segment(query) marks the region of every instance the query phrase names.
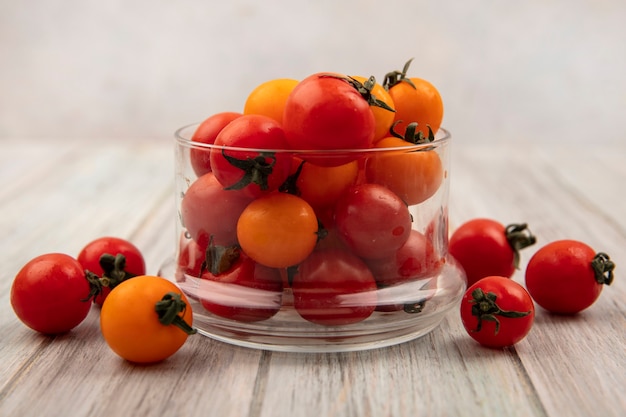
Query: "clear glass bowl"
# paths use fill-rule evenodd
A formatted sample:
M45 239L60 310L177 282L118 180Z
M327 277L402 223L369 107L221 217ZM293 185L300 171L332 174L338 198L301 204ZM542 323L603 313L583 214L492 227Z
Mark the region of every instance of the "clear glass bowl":
M316 152L304 150L230 148L194 142L190 139L198 125L189 125L175 132L176 162L176 232L174 256L164 262L159 273L175 282L188 295L194 315L193 325L202 334L234 345L281 351L322 352L362 350L393 345L420 337L437 327L447 312L457 306L467 285L464 273L448 252L448 229L447 212L450 176L450 133L440 128L432 142L395 147ZM283 265L274 258L289 257L296 247L305 246L300 239L292 242L274 238L274 230L281 236L299 228L300 223L292 223L288 213L284 218L290 225L285 233L281 220L255 237L249 238L253 202L263 198L270 211L281 205L266 196L278 194L294 194L313 210L316 219L315 242L295 264ZM267 190L247 188L216 172L224 169L223 160L230 161L232 171L237 172L237 161L255 161L261 168L287 172L277 181L284 186L291 177L296 186L272 190L271 179ZM210 163L220 158L222 165L211 172ZM241 225L244 211L248 218L247 228Z

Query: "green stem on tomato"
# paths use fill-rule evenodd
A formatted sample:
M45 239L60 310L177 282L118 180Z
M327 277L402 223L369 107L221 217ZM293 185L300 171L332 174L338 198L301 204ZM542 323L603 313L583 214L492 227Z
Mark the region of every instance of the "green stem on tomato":
M173 292L169 292L164 295L162 299L155 304L155 310L159 318L159 322L164 325L174 325L189 335L197 333L197 330L191 327L179 314L185 311L186 307L186 303L182 299L180 294Z
M600 252L592 259L591 264L593 271L594 269L595 278L598 283L606 285L610 285L613 281L614 277L613 271L615 267L615 263L611 261L609 256L605 253Z
M506 239L513 250L514 254L513 264L516 269L519 269L520 257L520 251L523 249L536 243L536 238L530 231L526 223L522 223L520 224L511 224L506 227L505 230Z
M516 318L520 318L526 316L531 313L531 311L523 312L502 310L496 303L497 296L492 292L485 293L481 288L477 288L472 291L472 297L469 301L470 303L474 303L471 310L472 314L477 317L477 326L474 332L478 332L482 330L482 324L484 320L495 322L495 334L499 333L500 323L497 317Z

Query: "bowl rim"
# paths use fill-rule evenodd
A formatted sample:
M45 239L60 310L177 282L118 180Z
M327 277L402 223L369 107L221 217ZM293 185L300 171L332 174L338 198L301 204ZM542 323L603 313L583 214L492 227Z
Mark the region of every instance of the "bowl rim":
M347 149L284 149L252 148L236 147L204 143L195 141L183 134L190 128L200 126L199 122L185 125L175 130L174 137L177 143L189 147L200 148L204 148L208 150L228 150L246 152L261 152L284 153L310 154L319 155L338 155L355 153L362 154L366 154L395 151L409 152L430 150L443 145L450 141L452 137L450 131L443 127L440 127L435 135L435 141L418 144L410 144L400 147L374 147L359 149L355 148Z

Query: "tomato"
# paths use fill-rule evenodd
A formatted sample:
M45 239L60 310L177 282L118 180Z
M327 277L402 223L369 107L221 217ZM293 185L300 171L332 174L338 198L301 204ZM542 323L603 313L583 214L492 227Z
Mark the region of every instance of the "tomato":
M605 253L597 253L589 246L583 242L565 239L552 242L542 247L531 257L526 268L525 279L527 289L537 304L551 312L565 314L575 314L589 307L597 300L601 293L603 285L610 285L613 279L613 272L615 265Z
M360 257L372 259L386 258L402 247L409 238L411 231L411 216L407 206L401 199L386 187L376 184L360 184L352 187L339 199L335 207L335 225L343 241Z
M477 218L464 223L455 230L449 240L449 252L459 263L463 268L467 277L468 285L472 285L480 279L490 275L495 275L511 277L519 265L520 256L519 251L535 243L536 239L529 231L526 224L511 224L506 227L495 220L484 218Z
M138 363L152 363L162 361L177 352L187 339L188 335L197 332L192 327L192 312L187 298L174 283L160 277L143 275L123 282L112 290L102 306L100 317L100 324L103 337L110 348L117 354L128 361Z
M352 161L342 165L334 166L322 166L307 162L295 158L297 166L296 169L301 169L297 175L296 186L298 195L316 209L333 206L342 194L351 186L356 182L357 177L359 170L358 161Z
M193 182L182 198L180 210L180 216L183 224L190 236L202 247L207 247L211 234L216 244L228 245L236 242L236 226L239 216L252 199L241 193L234 191L224 190L222 185L215 177L214 173L207 173Z
M243 193L254 198L277 189L282 185L289 175L291 167L291 154L274 151L287 149L287 144L282 127L277 121L266 116L258 115L244 115L231 122L220 132L215 141L215 146L225 146L244 149L224 149L212 152L210 156L211 165L214 175L226 190L239 190Z
M495 348L511 346L525 338L531 329L534 322L535 310L533 302L529 294L521 285L507 277L495 276L489 276L483 278L469 287L462 298L460 312L463 325L470 336L482 345Z
M271 118L282 124L283 115L285 104L289 95L298 83L298 80L286 78L268 80L256 87L248 96L244 105L243 114L260 114Z
M90 287L81 264L71 256L59 253L50 253L35 257L23 266L16 276L11 287L10 300L14 311L18 318L27 326L40 333L53 335L67 332L79 325L88 315L92 303L85 301L89 298Z
M375 119L375 132L373 141L374 143L383 138L388 136L395 117L395 113L393 99L387 90L380 84L375 81L372 77L368 78L360 76L352 76L351 78L363 84L364 88L370 91L375 100L379 100L382 101L383 105L371 105L371 109Z
M194 142L204 144L214 144L216 138L220 131L233 120L241 116L241 113L233 112L222 112L213 115L204 120L196 129L191 139ZM190 163L198 178L206 173L211 172L210 157L211 150L195 145L190 150Z
M433 133L437 133L443 118L443 101L439 92L435 86L427 80L415 77L407 77L408 68L412 60L408 60L402 72L396 71L392 72L387 75L383 84L388 91L394 103L396 111L394 117L395 129L400 132L404 132L408 124L414 122L418 123L418 128L424 135L428 135L428 125L431 128Z
M442 183L444 171L442 162L437 152L426 148L417 151L413 148L404 150L402 149L413 145L400 138L392 137L386 137L375 144L376 148L384 149L389 148L394 149L389 151L382 151L366 160L366 181L383 185L395 193L408 205L413 205L421 203L435 194Z
M294 301L294 307L301 317L311 322L328 326L344 325L356 323L366 319L371 315L377 305L376 283L372 274L364 262L350 252L336 249L326 249L313 252L306 260L299 265L293 277L292 286Z
M374 138L376 122L369 103L351 83L349 78L342 75L326 73L317 73L306 78L297 85L287 99L283 116L283 126L290 149L328 150L337 149L365 149L371 147ZM339 164L349 162L342 160Z
M200 245L192 239L186 237L183 232L179 240L177 259L177 266L175 274L177 282L182 282L186 280L185 274L192 277L199 278L202 272L202 269L206 254L206 248Z
M87 277L92 286L91 294L95 303L101 306L111 289L124 280L139 275L144 275L146 271L145 260L140 250L130 241L120 238L107 236L93 240L83 247L76 258L86 272Z
M278 268L284 268L295 265L305 259L313 250L318 238L318 222L313 208L304 200L291 194L275 192L259 198L251 202L240 215L236 229L239 244L244 252L254 260L266 266Z
M394 253L386 258L365 261L372 272L379 286L384 287L395 285L408 281L426 278L436 275L443 265L443 259L437 255L431 242L425 235L415 230L411 230L409 237L405 244Z
M283 287L283 279L278 269L267 267L257 263L235 246L229 247L210 246L207 259L208 268L202 275L198 290L198 295L203 308L219 316L239 321L250 322L265 320L275 315L280 310Z

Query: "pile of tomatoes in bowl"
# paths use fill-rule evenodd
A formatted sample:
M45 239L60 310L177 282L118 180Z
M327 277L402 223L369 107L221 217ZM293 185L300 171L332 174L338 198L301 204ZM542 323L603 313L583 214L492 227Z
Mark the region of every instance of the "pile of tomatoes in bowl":
M402 71L389 72L379 84L374 77L353 76L333 72L313 74L301 80L277 79L267 81L250 92L241 112L222 112L211 115L199 124L187 126L176 132L176 177L179 237L172 275L194 303L194 313L211 328L206 332L214 335L216 326L235 334L251 328L290 333L337 335L355 325L387 327L392 321L411 328L410 321L422 314L422 318L459 299L464 285L463 276L447 258L447 220L449 132L440 127L443 116L443 102L437 89L426 80L406 76L410 61ZM438 303L437 297L446 296L446 302Z

